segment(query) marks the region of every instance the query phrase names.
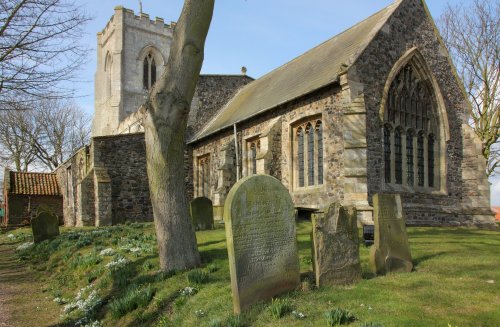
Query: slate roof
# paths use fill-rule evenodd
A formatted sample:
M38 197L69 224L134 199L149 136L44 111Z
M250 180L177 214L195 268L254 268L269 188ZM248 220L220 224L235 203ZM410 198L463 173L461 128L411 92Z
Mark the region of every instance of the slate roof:
M60 190L56 175L52 173L38 173L16 172L10 171L10 183L9 194L28 195L58 196L62 196Z
M245 120L337 81L341 68L346 69L351 66L402 1L397 0L392 4L347 30L337 35L300 56L243 87L228 103L190 142L198 140L234 124Z

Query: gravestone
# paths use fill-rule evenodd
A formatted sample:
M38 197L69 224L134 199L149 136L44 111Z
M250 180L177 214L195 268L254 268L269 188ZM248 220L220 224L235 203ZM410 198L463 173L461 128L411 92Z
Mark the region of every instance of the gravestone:
M312 242L313 265L316 282L316 286L338 285L351 284L357 282L362 278L359 254L359 244L357 224L357 214L354 207L343 207L335 203L326 208L325 212L319 212L312 215Z
M245 178L236 183L230 191L226 200L224 208L224 214L230 270L234 312L238 314L256 302L270 299L279 294L292 290L298 286L300 281L298 252L297 248L294 205L287 189L276 178L265 175L254 175Z
M406 227L405 219L402 207L400 195L382 194L375 194L373 198L374 212L375 236L375 242L370 252L370 263L373 271L378 274L383 274L393 272L410 272L413 267Z
M214 219L212 201L205 197L199 197L190 202L190 213L192 220L194 226L196 230L208 230L213 229L214 225Z
M37 216L32 219L31 222L32 231L33 235L34 243L39 243L43 241L59 235L59 220L56 214L50 211L43 210L38 212Z

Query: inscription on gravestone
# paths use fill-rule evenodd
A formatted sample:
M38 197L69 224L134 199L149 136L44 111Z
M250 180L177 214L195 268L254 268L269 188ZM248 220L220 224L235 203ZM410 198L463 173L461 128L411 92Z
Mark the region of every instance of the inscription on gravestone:
M370 252L370 262L373 271L379 274L383 274L391 272L410 272L413 267L406 227L405 219L402 207L400 195L382 194L375 194L373 198L374 210L375 238L375 243Z
M294 289L299 283L299 263L296 239L294 206L287 189L274 177L263 175L254 175L243 179L236 183L230 191L226 200L224 210L224 216L227 240L231 278L234 312L238 314L243 310L256 302L269 299L278 294Z
M213 229L214 223L213 208L211 200L205 197L199 197L190 202L190 212L193 224L196 230L206 230Z

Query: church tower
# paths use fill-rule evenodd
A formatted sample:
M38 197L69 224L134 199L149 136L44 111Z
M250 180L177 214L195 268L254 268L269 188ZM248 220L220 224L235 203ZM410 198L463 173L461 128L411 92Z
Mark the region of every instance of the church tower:
M147 14L141 13L137 17L132 10L118 6L103 31L97 34L97 70L95 76L95 111L92 129L92 136L112 135L118 126L127 116L136 111L144 102L151 87L161 75L167 62L173 35L174 24L168 25L160 17L152 21Z

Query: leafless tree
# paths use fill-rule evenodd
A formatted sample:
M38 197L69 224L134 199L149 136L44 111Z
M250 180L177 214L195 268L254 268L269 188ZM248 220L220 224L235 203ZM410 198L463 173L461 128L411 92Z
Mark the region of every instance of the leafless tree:
M74 103L55 99L46 100L41 101L38 107L33 110L32 114L39 131L30 137L31 143L34 148L37 159L49 170L53 170L73 154L77 150L89 142L90 134L90 117L77 107Z
M26 114L25 108L16 108L19 110L6 111L0 112L0 156L3 167L13 167L18 171L28 171L29 167L36 161L36 153L30 142L31 137L39 134L39 129L33 123L32 117Z
M148 177L156 231L159 249L160 265L163 270L176 270L194 267L200 265L200 257L197 249L195 233L189 217L185 192L184 168L185 133L188 115L204 56L204 45L213 14L214 0L185 0L183 9L174 33L174 38L170 51L170 57L162 77L155 85L149 97L147 114L145 124L145 131Z
M76 71L84 62L87 51L80 43L84 25L89 19L83 12L81 7L70 0L0 0L0 110L16 109L19 105L20 98L26 101L35 101L40 98L51 98L64 97L72 94L72 89L63 87L60 82L73 80Z
M487 162L487 171L488 177L500 172L500 146L499 142L500 120L500 0L474 0L471 5L467 7L462 5L456 6L448 5L438 22L441 34L462 79L472 107L470 123L482 143L482 152Z
M0 112L0 151L2 160L6 166L14 166L17 171L40 170L53 170L72 155L78 149L88 143L90 136L90 117L86 114L72 102L55 99L45 99L38 102L35 108L17 108L17 110L9 110Z

